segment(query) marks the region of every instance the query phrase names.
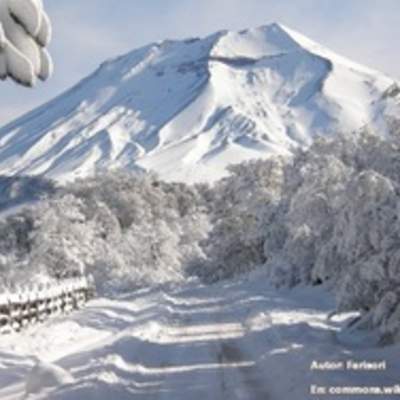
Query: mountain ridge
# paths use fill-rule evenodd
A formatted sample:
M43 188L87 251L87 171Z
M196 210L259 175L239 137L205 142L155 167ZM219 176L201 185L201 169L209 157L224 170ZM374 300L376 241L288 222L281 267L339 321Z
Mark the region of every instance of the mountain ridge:
M92 74L55 99L0 129L0 175L41 175L61 181L68 181L106 170L140 168L157 172L165 179L190 182L213 181L225 175L229 164L276 154L290 154L293 147L309 145L315 136L331 134L338 130L350 132L369 124L384 129L386 114L396 114L400 108L399 94L384 98L385 93L399 86L395 80L336 54L302 35L282 25L273 24L238 32L221 31L201 39L197 38L180 41L169 40L150 44L105 62Z

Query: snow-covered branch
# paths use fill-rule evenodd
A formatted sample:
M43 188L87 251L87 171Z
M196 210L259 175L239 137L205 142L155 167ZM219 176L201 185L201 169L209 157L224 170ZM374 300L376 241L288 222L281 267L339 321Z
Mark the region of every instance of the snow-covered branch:
M46 48L51 40L51 26L49 18L44 10L43 5L41 0L0 0L0 78L5 79L8 77L21 84L27 86L33 86L36 82L37 78L44 80L51 75L53 68L52 60Z

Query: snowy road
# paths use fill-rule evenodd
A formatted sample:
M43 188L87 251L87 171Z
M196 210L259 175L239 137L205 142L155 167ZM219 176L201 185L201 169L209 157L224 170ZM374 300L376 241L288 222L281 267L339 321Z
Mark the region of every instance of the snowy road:
M382 349L364 346L346 341L337 334L342 322L327 321L327 316L333 307L318 290L302 289L291 292L268 289L261 278L234 283L207 287L191 285L185 287L143 291L119 300L100 299L92 302L86 309L72 316L55 319L22 335L2 338L0 346L0 399L134 399L239 399L248 400L321 398L310 394L310 385L356 386L393 385L399 381L400 366L396 356L399 349L391 347ZM339 371L335 372L310 371L311 361L349 360L388 360L388 368L384 373ZM31 372L36 356L48 364L49 371L56 364L72 375L72 380L51 388L45 389L46 380ZM39 383L27 387L31 393L26 393L26 381ZM394 398L386 395L378 398ZM357 399L357 396L341 397Z

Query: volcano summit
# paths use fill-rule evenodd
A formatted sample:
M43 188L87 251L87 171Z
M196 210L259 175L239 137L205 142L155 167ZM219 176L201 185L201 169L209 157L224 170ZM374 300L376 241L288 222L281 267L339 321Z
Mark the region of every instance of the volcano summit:
M308 146L317 135L332 135L338 132L352 132L368 124L384 134L387 119L400 110L400 90L397 82L385 75L350 61L282 25L273 24L239 32L222 31L205 38L154 43L102 64L97 71L57 98L0 129L0 175L42 175L64 182L106 170L140 168L157 172L163 179L188 182L213 181L225 175L227 165L250 159L268 157L271 153L288 154L297 146Z

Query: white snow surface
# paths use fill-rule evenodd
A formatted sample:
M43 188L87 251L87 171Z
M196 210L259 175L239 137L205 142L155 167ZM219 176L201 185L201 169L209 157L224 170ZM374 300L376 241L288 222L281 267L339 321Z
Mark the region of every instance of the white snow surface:
M320 289L300 288L290 291L277 291L267 286L265 277L257 273L252 276L236 281L209 286L188 283L182 286L146 289L117 299L98 299L91 302L87 308L69 317L58 317L19 335L2 337L0 344L0 399L5 400L28 398L32 400L47 399L175 399L239 399L254 400L277 399L310 399L310 385L363 387L396 385L399 379L398 346L380 348L374 345L373 337L361 337L360 333L345 334L340 330L348 321L350 316L329 317L335 303ZM387 370L379 372L329 371L310 371L312 361L349 361L387 361ZM341 398L364 399L369 396L342 396Z
M49 390L53 388L57 388L63 385L69 384L73 382L73 378L69 373L58 366L48 363L38 361L29 373L27 377L25 387L25 391L26 395L41 393L46 390Z
M399 97L385 95L398 83L385 75L354 63L278 23L258 28L237 32L222 31L205 38L154 43L102 64L97 71L54 100L0 129L0 174L18 174L45 175L61 182L83 177L106 170L142 168L158 172L163 179L189 182L213 181L224 176L228 165L255 158L266 157L273 153L289 154L293 146L308 145L316 135L328 135L340 131L349 133L369 123L385 134L384 118L400 110Z

